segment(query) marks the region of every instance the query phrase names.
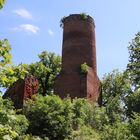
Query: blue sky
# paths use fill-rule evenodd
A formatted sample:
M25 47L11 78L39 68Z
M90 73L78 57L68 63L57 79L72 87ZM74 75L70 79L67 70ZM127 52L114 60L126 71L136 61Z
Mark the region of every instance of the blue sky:
M96 38L97 58L98 74L100 78L106 73L110 72L114 69L118 69L122 70L125 69L128 62L128 58L129 56L127 46L128 48L128 44L139 30L140 28L140 15L139 17L140 10L139 6L140 2L139 0L94 0L72 0L68 1L64 0L17 0L7 0L7 1L2 10L0 10L0 20L1 18L0 27L0 39L8 38L10 43L12 47L13 63L16 65L20 63L27 63L29 64L38 60L38 54L45 50L50 52L54 52L61 55L62 43L62 28L60 28L60 19L64 16L71 14L84 12L88 14L94 18L96 27Z

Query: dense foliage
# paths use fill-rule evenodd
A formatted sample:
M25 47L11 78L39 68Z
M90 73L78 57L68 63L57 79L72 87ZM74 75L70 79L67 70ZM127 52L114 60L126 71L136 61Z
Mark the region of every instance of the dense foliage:
M130 81L131 88L132 92L126 96L127 113L131 118L133 116L133 112L135 112L140 113L140 108L139 110L140 104L140 33L139 31L136 35L136 37L131 41L133 42L129 43L129 48L128 46L130 56L129 57L129 62L127 66L126 75L127 77Z
M27 103L26 107L24 109L24 113L28 120L29 120L30 124L28 129L28 133L30 133L34 135L37 135L44 138L45 137L49 137L50 140L59 139L64 139L64 138L69 136L71 132L72 128L72 107L71 103L69 99L64 101L59 98L60 97L54 96L49 96L41 97L43 96L38 96L34 98L34 102L33 100L29 100Z
M139 140L140 134L139 128L140 124L140 115L134 112L133 118L123 122L120 118L116 118L112 124L110 121L110 117L107 112L106 107L99 107L95 104L91 104L85 99L77 99L71 100L69 97L63 100L59 98L59 97L55 95L45 96L38 95L33 97L33 100L28 100L25 107L23 109L21 116L18 111L17 114L10 101L1 99L0 102L0 115L2 116L0 120L0 137L4 140L8 137L14 140L15 139L29 139L34 140L38 139L55 140L61 139L77 140L81 139L82 140L126 140L124 139L133 140ZM113 115L120 115L117 113L115 114L115 110Z
M9 44L7 39L3 39L5 40L0 40L0 69L4 66L8 64L11 64L11 56L10 52L11 48Z
M0 40L0 86L1 88L4 84L5 87L5 82L7 79L6 75L2 72L4 71L6 67L12 63L11 58L11 53L10 52L11 48L9 44L7 39L3 39L5 40Z
M3 100L0 96L0 139L1 139L7 140L9 138L14 139L25 133L27 129L29 124L28 125L28 121L24 115L16 114L16 112L11 101L7 99Z

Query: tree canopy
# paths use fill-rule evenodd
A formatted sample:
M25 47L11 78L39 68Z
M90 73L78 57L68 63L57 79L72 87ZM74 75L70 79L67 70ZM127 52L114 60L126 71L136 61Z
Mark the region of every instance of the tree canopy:
M7 39L3 39L5 40L0 40L0 69L2 69L5 65L13 63L11 61L11 53L10 52L11 48L9 44Z
M129 43L129 48L128 46L130 56L129 57L129 62L127 66L128 74L130 75L128 75L131 80L133 88L135 89L133 90L139 90L140 88L140 32L138 32L135 37L132 41L133 42Z
M0 9L4 7L3 6L6 0L0 0Z
M42 53L38 55L39 57L39 62L36 62L29 65L29 69L28 70L29 74L33 75L38 79L40 84L39 88L39 92L44 96L51 93L52 91L53 93L53 90L54 82L57 76L60 72L61 66L61 58L60 56L55 54L56 53L48 53L47 51L43 51Z

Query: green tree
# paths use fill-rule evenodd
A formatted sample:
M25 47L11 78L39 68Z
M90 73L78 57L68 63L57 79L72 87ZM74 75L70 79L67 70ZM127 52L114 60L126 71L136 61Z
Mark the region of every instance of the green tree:
M11 48L9 44L7 39L3 39L5 40L0 40L0 71L5 65L13 63L11 61L11 57L12 57L10 52L11 50Z
M0 0L0 9L3 8L3 4L4 4L6 0Z
M126 95L130 92L131 88L130 80L125 78L125 73L122 72L122 73L117 70L116 70L112 71L112 72L105 75L102 80L102 89L103 103L102 101L103 106L107 106L105 105L109 103L107 102L110 102L110 100L113 100L111 99L119 95L120 99L123 100L125 95Z
M108 123L108 116L106 115L106 111L104 107L100 107L96 104L92 104L87 101L86 99L79 98L77 99L78 98L74 99L72 103L73 105L73 129L77 131L77 130L82 129L80 128L84 126L101 131L104 125Z
M52 92L53 92L54 83L56 78L60 71L61 61L61 60L60 56L59 56L54 53L49 53L45 51L43 51L39 56L40 61L35 63L33 63L30 65L29 66L29 72L30 74L35 76L39 81L40 85L39 86L39 93L40 93L44 96L51 93Z
M5 140L7 139L5 138L14 139L18 137L18 136L23 135L26 131L28 127L28 121L25 117L24 115L16 114L17 113L15 109L14 111L13 103L10 100L6 99L2 99L2 97L0 97L0 139Z
M140 93L137 89L136 91L132 92L132 94L127 95L125 98L126 109L126 113L128 117L133 117L133 112L135 112L140 113L140 108L139 110L140 104Z
M128 46L129 52L129 64L128 62L126 73L127 79L130 79L130 85L132 90L131 91L125 98L126 109L128 117L132 117L133 116L133 112L137 112L140 113L139 109L140 103L140 93L139 95L140 91L140 32L138 32L135 37L132 41L133 42L129 43L129 48Z
M134 136L138 138L138 140L140 140L140 114L136 113L133 114L133 119L130 119L129 124L129 129Z
M126 78L125 73L121 73L115 70L108 74L103 77L102 84L102 95L103 103L102 103L106 108L106 110L111 122L113 123L116 120L118 120L118 118L122 119L122 117L125 118L125 107L126 109L125 100L126 96L130 94L131 92L131 87L130 80Z
M109 124L109 119L107 115L106 110L104 107L99 107L99 106L95 104L91 104L87 103L89 104L86 108L85 112L86 116L85 119L85 125L88 126L97 131L103 131L104 124L105 125Z
M9 44L7 39L3 39L5 40L0 40L0 93L2 93L1 88L3 84L2 82L4 82L6 78L7 77L3 77L1 76L2 74L3 68L8 65L11 64L12 64L11 58L12 56L10 52L11 50L11 48ZM0 9L4 8L3 7L4 2L5 4L5 0L0 0Z
M140 89L140 32L138 32L135 37L129 45L129 48L128 46L130 56L129 57L129 62L127 66L128 75L131 80L133 88L134 88L134 90Z
M0 40L0 93L2 93L1 88L2 86L3 88L3 83L6 79L6 76L2 76L3 71L5 68L6 67L12 64L11 57L12 57L10 52L11 50L11 48L9 44L7 39L3 39L5 40Z
M138 138L133 135L129 129L128 124L129 123L116 122L116 123L109 125L111 124L109 124L105 126L104 125L104 129L101 134L101 140L138 140Z

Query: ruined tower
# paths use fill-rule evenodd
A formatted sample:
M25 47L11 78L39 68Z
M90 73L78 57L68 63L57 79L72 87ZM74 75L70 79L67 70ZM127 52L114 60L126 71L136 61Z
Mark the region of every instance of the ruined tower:
M3 96L3 98L9 98L13 101L15 108L19 109L23 107L26 100L31 98L31 96L37 93L39 87L39 83L37 79L35 77L31 76L27 76L23 79L19 79L9 87L9 88Z
M93 101L97 101L99 97L100 91L100 82L97 75L96 60L96 48L95 31L95 27L94 20L89 16L82 14L73 14L63 19L63 35L62 56L62 70L60 74L57 78L55 83L54 92L63 98L67 96L68 95L73 98L78 97L91 99L89 100ZM85 63L86 65L87 64L88 68L86 72L83 73L81 69L81 65Z

